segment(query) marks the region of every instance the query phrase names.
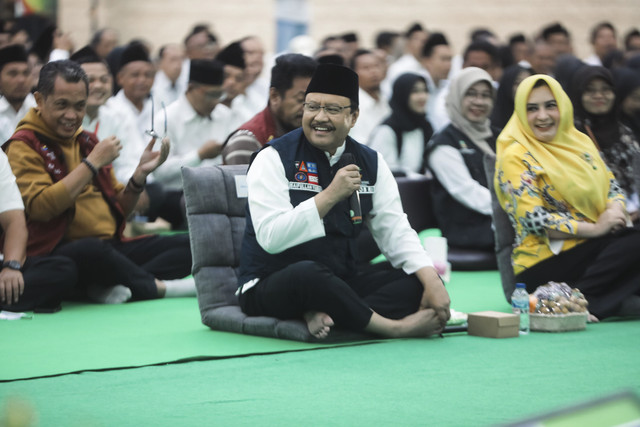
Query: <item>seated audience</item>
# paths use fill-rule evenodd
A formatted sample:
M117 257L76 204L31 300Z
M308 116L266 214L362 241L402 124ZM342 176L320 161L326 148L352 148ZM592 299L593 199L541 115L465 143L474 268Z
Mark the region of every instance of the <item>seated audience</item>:
M246 96L251 109L255 110L256 113L261 110L268 100L269 86L269 75L264 79L262 75L264 66L264 48L260 39L256 36L248 36L240 40L240 44L244 53L244 58L246 66L245 75L245 88L244 92Z
M150 129L152 117L153 103L150 96L155 76L155 68L150 59L146 49L141 43L131 43L122 51L117 72L117 82L121 88L114 97L110 98L108 102L110 107L125 112L135 120L141 141L145 141L147 137L146 131ZM140 156L144 148L144 143L135 149Z
M491 125L501 130L506 124L513 113L514 107L514 97L518 86L524 79L532 74L532 70L516 64L506 68L504 71L498 87L495 103L490 119Z
M31 78L31 68L28 63L28 58L27 53L22 45L10 45L0 49L0 143L7 141L15 129L18 123L24 116L28 110L36 105L34 97L30 92L32 87Z
M627 68L621 68L613 71L615 83L617 109L621 122L626 126L631 129L635 136L636 141L640 141L640 70L634 70Z
M325 338L333 326L389 337L428 336L441 331L449 317L449 297L430 260L403 213L395 180L381 155L347 136L358 115L358 76L350 68L332 64L319 64L307 90L301 128L273 141L254 158L247 175L248 193L247 225L241 252L238 295L241 309L250 316L271 316L283 319L304 319L311 334L318 338ZM365 225L370 229L377 243L395 268L375 266L358 268L356 239ZM359 188L362 218L351 218L348 197ZM357 164L344 159L348 154Z
M611 51L617 49L617 36L615 27L609 22L599 22L592 30L591 33L590 41L593 51L592 55L584 59L584 62L589 65L595 65L602 66L605 56Z
M222 87L223 81L223 64L214 60L191 60L189 81L186 92L175 102L166 108L167 136L172 146L167 160L154 172L154 178L164 186L166 190L182 195L182 186L181 167L186 166L194 167L213 162L221 163L220 155L223 143L229 132L228 123L229 112L227 108L217 108L221 101L226 96ZM164 125L165 116L159 114L156 118L155 129L161 129Z
M420 74L424 72L424 68L420 62L424 45L427 40L429 35L420 23L415 23L404 33L404 54L388 67L386 77L381 86L382 91L384 96L390 100L393 84L400 75L410 72Z
M541 32L541 37L551 48L554 53L554 56L567 55L565 54L573 55L573 49L571 36L568 30L560 23L556 22L543 28Z
M562 55L557 59L555 69L554 77L561 85L566 92L570 91L574 75L576 71L583 67L586 64L573 55Z
M81 125L87 101L89 85L87 75L77 63L67 60L47 63L41 70L38 89L35 95L37 107L30 110L20 123L15 133L4 147L21 192L26 211L28 230L27 255L62 255L74 260L78 273L78 282L82 289L93 288L92 298L97 301L117 303L130 299L149 299L167 296L196 295L193 279L176 280L189 275L191 268L190 242L186 234L167 237L151 236L130 240L123 238L125 219L133 210L144 188L147 178L166 158L168 151L168 140L163 140L159 151L153 151L154 137L141 154L139 164L125 186L115 178L111 164L122 148L119 140L114 136L98 141L96 135L82 130Z
M139 159L145 144L140 134L135 120L128 110L118 108L112 104L107 102L112 92L112 77L107 65L88 45L74 53L70 59L80 64L87 75L89 82L89 91L86 106L86 113L82 122L83 130L94 133L99 140L114 136L119 140L122 147L120 154L112 163L115 176L122 183L126 183L137 167ZM160 183L149 180L137 202L134 212L138 217L145 217L152 222L161 217L170 223L173 229L182 228L184 221L184 214L180 204L180 198L173 197Z
M424 45L422 52L421 63L424 68L422 73L426 77L427 87L430 96L427 106L427 118L431 124L438 123L439 129L449 123L443 103L438 103L439 96L446 93L448 82L448 78L451 72L452 66L452 51L447 40L443 33L432 33Z
M618 315L640 315L640 270L638 266L637 249L640 245L640 232L627 226L628 220L623 193L590 138L577 130L573 124L573 107L567 95L553 78L543 75L535 75L523 80L516 94L514 115L498 138L495 183L496 194L517 233L511 260L517 282L524 282L529 292L550 281L564 282L580 290L589 302L589 310L597 319Z
M574 108L574 118L576 128L590 137L602 155L605 162L624 191L627 199L627 210L635 222L640 217L638 193L634 187L634 179L640 172L633 169L633 157L640 155L640 148L633 132L619 121L615 106L615 96L613 79L611 74L607 69L597 66L585 66L575 73L571 98Z
M426 79L422 76L412 73L407 73L398 77L394 83L392 97L390 103L393 112L373 133L369 146L382 155L394 175L399 176L421 174L425 173L425 151L427 144L433 133L431 126L427 120L425 115L429 94Z
M167 106L176 100L183 93L186 87L180 78L182 71L182 66L185 55L183 46L175 43L171 43L162 46L159 50L158 56L157 69L151 91L153 95L154 106L158 111L163 105Z
M495 92L493 88L491 76L485 71L475 67L469 67L462 70L451 82L445 105L452 121L445 129L433 136L428 148L428 166L434 176L434 183L431 189L435 216L439 227L451 246L466 248L494 250L494 235L491 225L491 196L489 191L482 159L486 153L494 154L495 140L500 131L490 125L489 117L493 107Z
M77 279L77 273L75 265L71 259L61 256L38 256L26 257L27 238L28 234L24 212L24 205L8 161L6 154L0 150L0 227L2 227L2 266L0 270L0 310L16 312L28 311L36 309L46 311L57 311L63 298L71 291Z
M368 144L370 139L371 133L375 127L379 125L391 112L387 99L382 96L380 86L385 76L385 69L383 61L379 56L369 50L359 49L353 55L351 64L351 68L358 74L360 87L359 91L360 109L358 120L350 132L350 136L360 143Z
M230 109L229 129L236 129L242 124L251 119L259 110L254 111L255 107L247 97L245 93L246 85L246 64L244 58L244 52L241 46L240 42L232 42L217 54L216 59L224 64L224 79L223 86L226 96L221 103Z
M274 66L271 71L271 79L268 105L259 113L229 136L223 149L223 160L225 164L248 164L252 154L265 144L301 126L304 97L306 89L317 64L312 58L299 54L285 54L278 57Z
M556 54L550 44L542 40L540 40L532 44L528 60L534 73L543 74L553 76L555 72L556 60Z
M102 60L106 60L107 56L118 46L119 35L118 35L117 31L111 28L104 28L95 32L89 43L89 45Z

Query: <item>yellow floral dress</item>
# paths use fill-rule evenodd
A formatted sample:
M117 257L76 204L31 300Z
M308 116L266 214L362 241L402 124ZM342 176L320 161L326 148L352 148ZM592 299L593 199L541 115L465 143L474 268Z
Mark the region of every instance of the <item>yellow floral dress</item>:
M516 234L516 238L512 255L512 265L516 275L528 268L562 251L568 250L583 242L585 239L573 238L554 242L547 236L547 228L570 234L576 234L579 222L593 222L567 203L551 182L547 173L540 164L524 146L514 141L505 148L496 165L496 192L503 193L500 198L502 207L508 215ZM608 202L616 201L625 202L624 192L608 169L609 183ZM602 163L594 161L591 154L585 153L580 157L596 170Z

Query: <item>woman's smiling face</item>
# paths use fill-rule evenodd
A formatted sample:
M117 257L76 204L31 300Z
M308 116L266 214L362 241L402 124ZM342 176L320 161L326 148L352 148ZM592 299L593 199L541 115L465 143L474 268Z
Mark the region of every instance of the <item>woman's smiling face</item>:
M549 142L553 140L557 133L560 120L560 114L557 103L550 89L547 85L542 85L532 90L526 105L527 115L527 121L535 137L542 142Z
M461 105L462 115L469 121L475 123L484 123L491 113L493 108L493 95L492 90L488 83L484 81L479 81L472 85L466 92L463 97Z

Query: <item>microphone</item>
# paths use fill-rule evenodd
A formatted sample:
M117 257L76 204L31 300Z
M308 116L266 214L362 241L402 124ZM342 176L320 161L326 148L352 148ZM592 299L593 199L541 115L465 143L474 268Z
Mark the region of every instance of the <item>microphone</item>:
M358 189L349 196L350 216L352 223L355 225L362 223L362 215ZM351 164L356 164L355 158L353 154L349 153L343 153L339 161L339 168L341 168Z

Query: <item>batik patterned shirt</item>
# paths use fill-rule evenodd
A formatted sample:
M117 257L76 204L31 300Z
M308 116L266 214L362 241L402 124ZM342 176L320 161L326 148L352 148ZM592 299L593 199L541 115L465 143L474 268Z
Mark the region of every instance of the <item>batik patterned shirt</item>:
M567 203L556 189L540 163L521 144L513 144L504 153L503 158L498 161L496 168L498 186L497 190L505 195L502 207L508 215L516 235L512 257L512 264L515 275L541 261L584 242L581 238L569 238L561 240L549 239L547 230L554 230L574 235L578 232L578 222L593 222ZM626 203L623 191L616 181L612 173L607 170L610 181L608 196L608 202L618 201ZM584 153L583 160L595 166L589 154Z

